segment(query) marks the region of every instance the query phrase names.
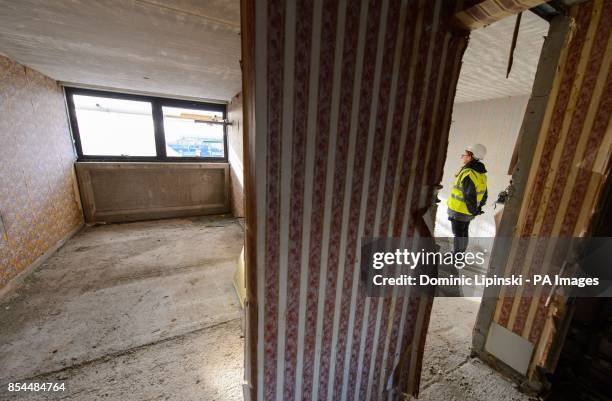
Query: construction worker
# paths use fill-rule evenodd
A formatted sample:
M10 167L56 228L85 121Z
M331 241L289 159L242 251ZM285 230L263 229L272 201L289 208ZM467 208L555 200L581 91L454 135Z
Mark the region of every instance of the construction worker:
M481 144L473 144L467 148L461 156L463 166L456 175L447 204L448 208L448 213L454 237L454 252L465 252L468 244L468 230L470 222L476 216L483 214L482 208L487 200L487 182L486 175L487 171L482 161L486 153L486 148Z

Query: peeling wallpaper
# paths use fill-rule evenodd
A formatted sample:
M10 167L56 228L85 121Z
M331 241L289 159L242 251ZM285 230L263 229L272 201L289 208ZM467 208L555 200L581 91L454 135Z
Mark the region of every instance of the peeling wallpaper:
M570 8L570 17L574 19L574 31L562 51L539 137L516 230L519 236L560 237L583 236L589 227L591 216L597 206L610 170L612 135L610 127L612 80L612 27L609 22L612 18L612 1L594 0ZM548 305L546 294L527 296L519 290L502 289L494 315L495 322L528 340L537 347L529 372L533 373L536 365L544 360L556 331L554 327L553 308ZM508 258L505 268L506 274L516 274L537 271L543 262L544 248L539 245L529 252L525 247L519 247Z
M75 193L73 168L74 156L62 92L56 81L0 55L0 289L69 233L81 224L82 216Z

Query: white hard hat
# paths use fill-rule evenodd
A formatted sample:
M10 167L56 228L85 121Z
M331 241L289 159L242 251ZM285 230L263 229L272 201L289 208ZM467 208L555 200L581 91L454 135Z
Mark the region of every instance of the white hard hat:
M486 154L486 148L484 145L480 144L476 143L478 144L473 144L467 147L466 150L472 153L474 158L478 160L480 160L484 158Z

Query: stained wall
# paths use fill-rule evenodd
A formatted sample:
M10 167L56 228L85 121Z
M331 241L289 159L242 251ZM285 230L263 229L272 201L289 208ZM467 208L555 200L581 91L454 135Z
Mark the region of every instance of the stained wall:
M55 81L0 54L0 288L33 263L82 223L82 215L75 192L75 182L73 170L74 155L62 90Z

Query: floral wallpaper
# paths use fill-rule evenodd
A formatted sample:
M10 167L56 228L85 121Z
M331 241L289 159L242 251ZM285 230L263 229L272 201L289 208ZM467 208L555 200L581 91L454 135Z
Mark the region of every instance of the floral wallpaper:
M4 287L7 283L83 222L82 215L75 190L73 167L75 156L72 146L63 93L56 81L0 55L0 288Z

